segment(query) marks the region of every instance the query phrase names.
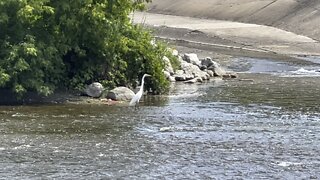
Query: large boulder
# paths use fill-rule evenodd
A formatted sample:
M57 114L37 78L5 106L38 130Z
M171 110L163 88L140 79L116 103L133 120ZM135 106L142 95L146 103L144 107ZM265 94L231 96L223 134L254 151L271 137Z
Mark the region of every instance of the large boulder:
M193 53L187 53L185 54L184 55L183 60L189 63L196 65L200 67L201 66L201 62L198 57L197 54Z
M106 98L111 99L117 101L130 101L133 97L136 94L133 91L126 87L117 87L109 91Z
M101 96L102 92L103 92L104 88L102 84L98 82L95 82L87 86L87 89L86 87L85 92L88 96L96 98Z

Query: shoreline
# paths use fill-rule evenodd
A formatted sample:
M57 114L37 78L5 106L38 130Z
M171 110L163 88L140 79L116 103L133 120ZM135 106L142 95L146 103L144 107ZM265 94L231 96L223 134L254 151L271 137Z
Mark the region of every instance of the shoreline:
M167 15L144 12L135 12L132 16L133 22L151 29L156 37L169 42L173 45L202 49L210 51L210 50L229 55L273 59L291 59L305 61L305 60L298 57L315 56L320 56L320 44L319 42L308 37L299 35L272 27L254 24L243 23L217 20L212 20L197 18L171 15Z

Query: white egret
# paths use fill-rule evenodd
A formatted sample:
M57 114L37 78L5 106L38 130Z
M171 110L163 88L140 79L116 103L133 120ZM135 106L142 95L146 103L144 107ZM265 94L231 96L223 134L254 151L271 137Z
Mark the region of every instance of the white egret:
M129 106L137 106L140 100L140 99L142 96L144 89L143 91L144 87L144 79L145 77L149 77L152 76L148 74L144 74L142 78L141 83L140 89L133 97L129 104Z

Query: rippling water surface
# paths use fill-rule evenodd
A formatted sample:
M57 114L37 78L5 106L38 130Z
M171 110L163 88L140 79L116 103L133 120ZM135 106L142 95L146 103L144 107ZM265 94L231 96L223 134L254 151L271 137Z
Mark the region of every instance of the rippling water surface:
M91 105L53 105L0 107L0 176L5 179L243 179L320 179L320 113L319 102L320 78L305 72L303 77L297 75L302 69L316 72L317 67L298 66L263 60L237 59L236 63L242 62L242 66L233 69L241 71L239 80L217 80L199 85L175 84L170 95L165 97L146 97L142 106L138 109L123 106Z

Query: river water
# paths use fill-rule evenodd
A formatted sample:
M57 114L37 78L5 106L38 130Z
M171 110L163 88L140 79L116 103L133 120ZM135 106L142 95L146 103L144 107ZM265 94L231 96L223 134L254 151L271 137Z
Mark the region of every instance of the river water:
M320 66L315 65L311 66L259 59L235 58L228 68L239 72L239 78L235 80L216 80L200 85L175 84L169 96L147 96L138 110L124 105L113 106L103 105L44 105L4 106L0 107L0 179L315 179L320 178L320 110L319 106L320 92Z

